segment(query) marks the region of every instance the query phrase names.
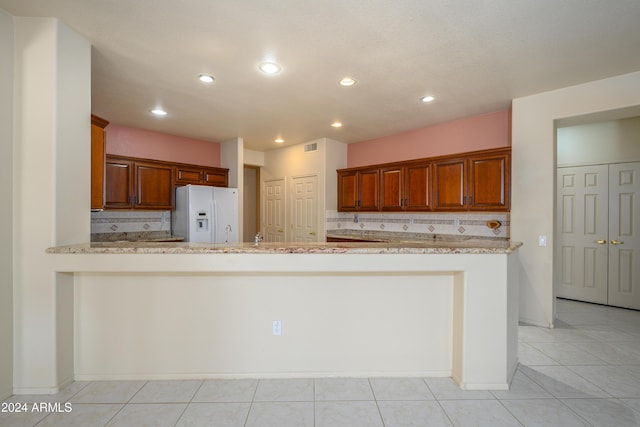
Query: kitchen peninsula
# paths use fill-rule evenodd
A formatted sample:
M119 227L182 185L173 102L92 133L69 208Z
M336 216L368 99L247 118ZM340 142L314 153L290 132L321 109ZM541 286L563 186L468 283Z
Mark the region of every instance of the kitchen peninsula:
M181 243L91 243L50 248L48 252L57 272L74 274L74 375L76 380L272 377L379 376L450 376L464 389L507 389L517 364L518 276L517 243L501 239L466 239L392 243L272 243L224 245Z

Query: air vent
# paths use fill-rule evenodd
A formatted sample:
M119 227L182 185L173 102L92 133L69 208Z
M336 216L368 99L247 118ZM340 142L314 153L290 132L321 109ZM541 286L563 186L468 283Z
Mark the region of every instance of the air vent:
M306 152L315 151L317 150L317 143L313 142L315 143L310 143L305 145L304 147L304 151Z

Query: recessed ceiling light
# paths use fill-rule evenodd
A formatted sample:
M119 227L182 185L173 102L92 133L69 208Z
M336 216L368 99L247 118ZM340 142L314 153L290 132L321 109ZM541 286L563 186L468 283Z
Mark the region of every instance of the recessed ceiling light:
M278 138L274 140L274 142L279 144L284 143L284 140L282 138Z
M427 103L431 102L435 100L435 98L436 97L428 95L430 96L425 96L421 98L421 101L425 103Z
M156 116L166 116L167 114L168 113L164 110L160 108L156 108L149 111Z
M352 78L350 77L345 77L339 81L340 85L345 86L350 86L354 85L356 81Z
M264 62L259 64L259 69L266 74L271 74L271 75L279 73L281 70L281 66L278 64L274 62Z
M331 124L331 126L335 128L339 128L342 127L342 123L337 121Z
M204 83L213 83L215 79L214 76L213 76L209 74L200 74L198 77L199 80Z

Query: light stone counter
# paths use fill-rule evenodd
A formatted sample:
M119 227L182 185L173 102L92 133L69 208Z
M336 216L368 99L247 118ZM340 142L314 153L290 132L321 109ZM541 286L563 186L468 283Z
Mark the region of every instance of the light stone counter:
M133 242L91 243L50 248L47 257L58 277L58 333L52 338L72 361L72 380L128 380L215 378L257 378L411 376L450 376L464 389L507 389L517 365L519 243L496 239L457 238L399 242L355 243L248 243L229 245ZM273 336L272 322L280 320L282 336Z
M220 244L156 242L97 242L49 248L46 252L56 254L211 254L321 254L503 254L510 253L519 247L522 243L498 239L466 238L440 239L385 242L349 242L327 243L258 243Z

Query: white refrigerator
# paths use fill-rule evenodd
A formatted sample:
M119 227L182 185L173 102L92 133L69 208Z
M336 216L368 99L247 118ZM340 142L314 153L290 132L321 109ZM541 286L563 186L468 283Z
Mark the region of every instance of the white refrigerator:
M239 243L238 228L238 190L234 188L227 188L197 185L187 185L176 188L175 209L172 213L172 235L184 237L186 242L217 243Z

